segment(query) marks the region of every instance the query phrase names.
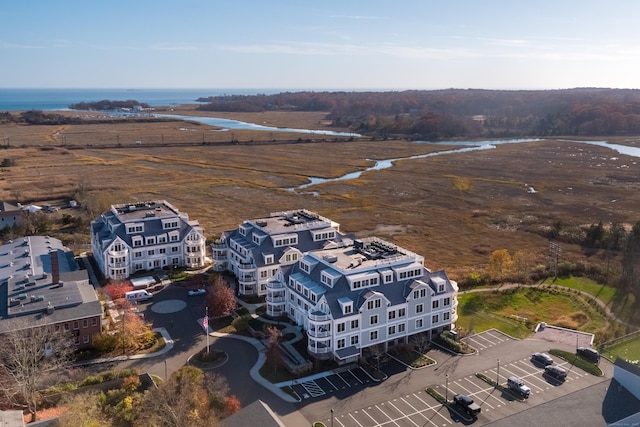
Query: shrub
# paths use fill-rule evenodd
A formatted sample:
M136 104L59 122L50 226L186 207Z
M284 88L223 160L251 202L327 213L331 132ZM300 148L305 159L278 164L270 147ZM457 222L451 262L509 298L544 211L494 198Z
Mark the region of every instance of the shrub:
M248 326L249 322L252 318L253 317L249 314L245 314L233 320L232 325L236 330L237 331L241 331L246 330L247 326Z
M94 336L93 341L93 346L98 352L103 353L108 353L114 350L118 344L118 338L114 335L108 334L104 333L106 334L101 334Z

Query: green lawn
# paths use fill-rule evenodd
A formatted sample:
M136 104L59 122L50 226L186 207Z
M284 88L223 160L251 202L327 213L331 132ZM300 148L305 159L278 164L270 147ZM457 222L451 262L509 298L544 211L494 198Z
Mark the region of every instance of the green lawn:
M607 320L596 310L588 304L585 299L574 293L562 291L545 286L540 288L522 288L500 291L470 292L458 295L459 307L459 317L457 325L464 329L479 332L489 329L495 328L515 337L521 338L527 336L535 325L540 322L590 332L594 332L607 325Z
M542 284L553 284L568 287L586 292L602 301L606 304L610 304L612 302L617 291L616 288L609 286L600 284L586 277L561 277L556 279L550 278L546 279Z
M627 341L625 341L607 348L603 350L603 355L613 361L618 357L624 359L633 363L638 363L640 360L640 337L637 337Z

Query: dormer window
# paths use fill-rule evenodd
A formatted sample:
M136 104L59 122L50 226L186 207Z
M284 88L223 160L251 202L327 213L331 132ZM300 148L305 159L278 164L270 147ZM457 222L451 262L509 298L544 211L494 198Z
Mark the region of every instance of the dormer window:
M343 315L345 315L349 314L353 312L353 302L350 298L346 297L342 297L337 300L340 305Z
M274 262L274 255L272 254L267 254L269 255L264 255L264 260L265 264L273 264Z
M310 265L304 261L301 261L300 264L300 268L305 272L308 274L310 273L310 269L311 269Z
M165 230L174 229L178 228L179 222L178 224L178 220L172 219L173 220L168 220L162 221L163 229Z

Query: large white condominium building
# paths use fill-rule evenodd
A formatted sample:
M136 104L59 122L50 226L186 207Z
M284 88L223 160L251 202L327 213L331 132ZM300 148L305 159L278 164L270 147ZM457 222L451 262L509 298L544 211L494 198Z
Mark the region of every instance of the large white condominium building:
M346 237L339 230L339 224L309 211L302 209L298 210L272 213L268 217L244 221L237 229L223 232L219 241L213 244L213 252L214 270L219 271L227 270L235 273L237 290L240 295L266 295L266 282L272 279L280 267L296 263L306 251L330 247L338 247Z
M346 238L322 248L298 253L299 258L296 263L280 268L266 286L267 314L271 316L285 315L306 330L308 337L308 353L318 359L334 359L339 363L348 363L358 360L366 349L376 346L385 350L391 345L410 343L413 337L417 340L431 339L432 334L451 329L457 319L457 284L449 279L444 271L431 271L423 266L423 257L377 238L351 240Z
M105 278L117 280L128 278L132 274L138 271L151 270L172 266L178 267L199 268L205 266L206 252L205 237L198 221L189 220L189 216L163 200L140 203L114 205L91 224L91 244L94 257Z

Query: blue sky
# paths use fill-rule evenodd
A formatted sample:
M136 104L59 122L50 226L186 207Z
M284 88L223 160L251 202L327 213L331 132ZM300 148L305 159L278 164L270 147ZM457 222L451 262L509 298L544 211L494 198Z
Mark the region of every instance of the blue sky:
M634 0L619 1L477 0L340 1L212 0L112 0L99 2L83 0L36 0L4 2L0 11L0 88L217 88L343 90L382 90L464 88L497 89L549 89L583 87L639 88L640 84L640 1Z

